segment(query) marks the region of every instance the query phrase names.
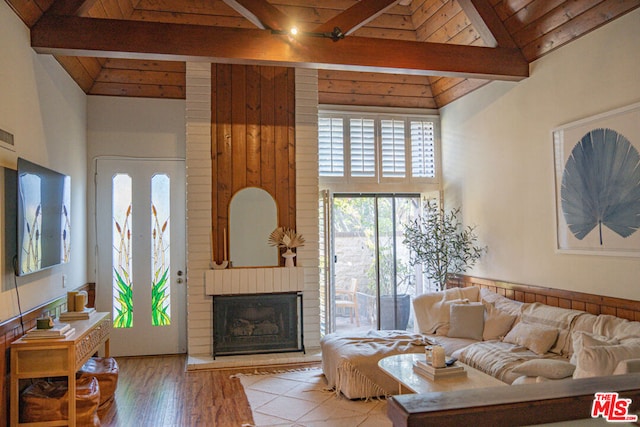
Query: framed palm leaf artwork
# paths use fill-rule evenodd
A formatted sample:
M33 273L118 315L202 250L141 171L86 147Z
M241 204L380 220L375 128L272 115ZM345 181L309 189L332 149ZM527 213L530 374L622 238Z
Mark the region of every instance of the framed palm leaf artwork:
M561 252L640 257L640 103L638 103L561 126L552 131L555 151L555 178L557 237L557 250Z

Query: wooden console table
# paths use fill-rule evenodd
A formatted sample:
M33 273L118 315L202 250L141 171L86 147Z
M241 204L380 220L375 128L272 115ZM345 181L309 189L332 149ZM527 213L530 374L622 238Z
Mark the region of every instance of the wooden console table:
M95 354L104 343L105 356L109 357L109 336L111 328L110 313L103 313L99 312L93 314L90 319L84 320L69 321L75 333L64 339L29 339L21 338L11 343L11 409L10 416L11 426L25 425L34 426L76 426L76 387L75 374L91 356ZM42 423L19 423L19 406L20 380L31 378L64 377L68 378L68 420L53 421Z

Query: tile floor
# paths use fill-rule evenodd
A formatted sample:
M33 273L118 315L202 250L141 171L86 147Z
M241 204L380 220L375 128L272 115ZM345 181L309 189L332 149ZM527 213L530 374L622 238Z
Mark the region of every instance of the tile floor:
M392 425L386 414L386 404L385 400L359 401L352 401L345 398L336 396L334 392L326 389L326 382L319 367L313 369L264 375L239 376L252 409L255 425L261 427L281 426L312 427L330 426L335 427L373 426L388 427Z

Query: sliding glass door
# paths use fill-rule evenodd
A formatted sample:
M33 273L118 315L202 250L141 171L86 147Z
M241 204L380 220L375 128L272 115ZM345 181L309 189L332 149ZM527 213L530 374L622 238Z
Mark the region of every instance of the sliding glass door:
M329 242L330 250L327 257L332 263L327 282L327 312L325 330L334 331L381 329L413 329L412 297L423 290L416 279L415 269L409 265L409 250L402 244L404 224L418 214L421 196L415 194L336 194L326 200L330 208L330 221L326 221L331 232L325 234L325 245Z

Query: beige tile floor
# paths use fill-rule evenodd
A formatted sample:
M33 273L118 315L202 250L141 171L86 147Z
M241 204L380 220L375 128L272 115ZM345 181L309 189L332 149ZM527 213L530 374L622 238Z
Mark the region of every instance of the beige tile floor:
M359 401L351 401L343 397L339 397L333 392L326 389L326 382L319 368L265 375L239 376L252 409L255 425L261 427L281 426L312 427L320 427L324 426L339 427L371 426L390 427L392 424L386 416L386 404L385 400Z

